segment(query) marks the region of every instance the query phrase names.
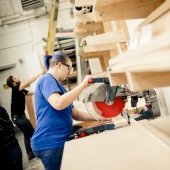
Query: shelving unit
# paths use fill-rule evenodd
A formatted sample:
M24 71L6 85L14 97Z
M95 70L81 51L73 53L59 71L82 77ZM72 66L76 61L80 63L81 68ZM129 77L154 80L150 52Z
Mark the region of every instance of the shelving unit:
M151 38L145 44L137 46L134 50L127 52L121 55L116 58L109 61L110 65L110 69L109 76L112 84L118 84L122 82L127 82L132 90L137 90L168 86L170 85L169 76L170 78L170 57L169 59L170 52L169 48L170 46L170 42L168 37L170 37L170 32L167 25L168 25L170 17L170 1L166 1L143 21L138 28L138 33L140 36L140 40L141 42L143 37L142 33L142 29L145 29L146 26L148 26L148 31ZM119 77L118 82L114 77ZM121 77L118 76L121 74Z

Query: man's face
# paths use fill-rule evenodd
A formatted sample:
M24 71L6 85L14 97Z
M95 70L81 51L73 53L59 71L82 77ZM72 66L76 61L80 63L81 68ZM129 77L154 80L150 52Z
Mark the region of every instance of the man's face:
M18 78L14 77L12 78L14 83L17 84L21 83L20 82L20 80Z

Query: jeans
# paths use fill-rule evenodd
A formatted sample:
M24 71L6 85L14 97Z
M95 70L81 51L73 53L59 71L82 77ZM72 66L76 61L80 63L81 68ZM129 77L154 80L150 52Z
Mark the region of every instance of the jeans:
M14 124L16 124L21 131L22 133L23 131L24 139L24 140L26 151L28 155L32 153L33 153L32 150L30 143L30 140L34 132L34 129L29 119L26 119L28 118L24 115L22 116L13 116L12 118L12 122L13 120Z
M63 152L63 148L59 149L54 149L44 150L40 152L36 153L35 151L34 153L35 155L40 158L45 168L45 170L60 170L61 163L62 159Z
M19 145L7 151L2 151L4 152L0 153L0 164L2 165L0 165L2 169L0 170L23 170L22 161L22 153L20 148Z

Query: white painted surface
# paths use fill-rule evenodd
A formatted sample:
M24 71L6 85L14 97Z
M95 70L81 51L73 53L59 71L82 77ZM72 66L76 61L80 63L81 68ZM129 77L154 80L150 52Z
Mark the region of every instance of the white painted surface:
M0 66L8 65L11 64L16 63L16 67L12 69L0 72L0 102L7 110L10 114L11 93L11 89L3 89L3 84L5 84L6 80L9 75L13 75L17 77L22 81L24 81L36 74L40 69L40 61L42 61L44 54L44 43L42 39L47 37L48 33L48 29L49 19L48 15L46 15L41 17L18 22L0 27ZM65 2L60 4L59 19L56 27L66 29L73 28L74 23L74 19L70 17L69 10L70 12L70 6ZM3 10L8 10L9 4L9 0L0 1L0 11L2 12L2 7L1 3L6 3ZM19 5L18 8L16 3L16 9L13 10L17 13L17 8L19 11ZM31 87L32 91L35 87L34 83ZM18 62L22 58L23 63ZM18 0L15 2L18 3ZM5 15L7 14L2 13ZM50 1L49 4L50 6Z

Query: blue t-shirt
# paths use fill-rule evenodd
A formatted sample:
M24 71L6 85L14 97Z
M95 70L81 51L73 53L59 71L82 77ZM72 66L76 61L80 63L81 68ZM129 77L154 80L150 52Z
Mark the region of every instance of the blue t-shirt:
M67 92L66 91L65 89L51 74L47 73L42 77L41 77L37 83L35 93L35 105L37 122L35 131L31 140L31 144L34 151L37 152L42 150L49 149L63 148L64 146L65 141L67 141L69 136L72 132L72 110L74 106L72 105L69 106L63 110L57 110L52 107L49 103L48 100L49 96L56 92L60 94L61 95Z

